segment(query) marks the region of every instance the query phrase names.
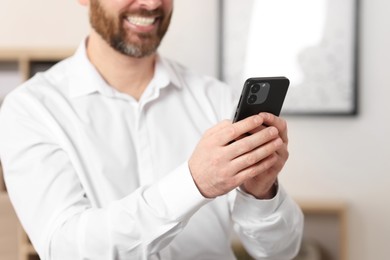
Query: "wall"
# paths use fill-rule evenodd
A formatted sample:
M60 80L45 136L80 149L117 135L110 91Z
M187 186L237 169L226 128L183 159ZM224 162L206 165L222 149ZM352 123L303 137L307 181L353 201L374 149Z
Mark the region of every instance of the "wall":
M0 47L9 47L14 48L25 47L29 48L40 47L58 48L67 47L72 47L77 46L81 38L88 30L88 18L86 15L86 9L81 7L77 4L77 0L63 1L37 0L32 1L24 0L19 1L2 1L0 11Z
M349 209L349 260L388 259L390 251L387 244L390 240L390 175L390 101L390 50L390 21L387 16L390 11L390 0L361 0L360 75L360 116L350 118L326 117L289 117L290 143L291 157L281 177L282 182L294 197L306 199L334 199L347 201ZM81 39L88 31L87 21L84 8L78 6L76 1L64 1L58 2L46 0L33 1L23 0L14 2L10 1L4 2L0 11L0 47L76 47ZM163 53L170 57L175 58L199 71L212 75L217 75L217 0L199 1L181 0L175 2L177 11L173 19L173 24L162 46Z
M390 117L388 113L390 106L388 99L390 95L390 53L388 49L390 45L390 22L388 15L390 8L390 2L385 0L361 1L360 62L360 71L359 75L360 87L360 109L359 116L354 118L289 118L291 157L283 176L283 180L290 191L295 197L326 199L341 199L348 202L349 210L349 259L354 260L377 259L389 259L390 250L386 241L390 241L390 175Z
M89 28L88 17L86 9L78 4L77 0L65 1L36 0L32 1L26 0L2 2L0 10L0 48L40 48L44 47L51 48L76 48L83 37L87 35ZM195 69L206 74L217 75L217 62L215 55L217 48L217 16L215 15L218 1L214 0L205 2L206 6L200 5L195 1L185 0L175 1L175 9L181 10L173 14L171 26L161 46L161 52L183 63L188 64Z

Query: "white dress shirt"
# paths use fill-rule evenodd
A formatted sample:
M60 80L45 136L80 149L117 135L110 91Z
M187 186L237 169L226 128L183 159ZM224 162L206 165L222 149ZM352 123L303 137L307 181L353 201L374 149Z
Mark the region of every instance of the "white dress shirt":
M230 118L235 104L232 89L212 78L200 76L173 62L159 57L155 66L155 74L139 101L110 87L88 60L83 42L74 56L59 63L46 72L38 74L8 95L2 106L0 116L0 154L4 169L6 183L11 200L22 223L41 259L165 259L169 260L200 259L228 260L235 259L230 246L233 226L248 251L257 259L290 259L298 250L302 233L303 217L299 208L281 187L273 200L257 200L237 190L212 200L204 198L199 192L190 174L187 161L204 131L223 119Z

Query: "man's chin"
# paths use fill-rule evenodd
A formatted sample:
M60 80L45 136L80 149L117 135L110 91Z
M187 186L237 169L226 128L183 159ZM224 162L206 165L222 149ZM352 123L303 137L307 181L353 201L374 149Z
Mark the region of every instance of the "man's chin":
M155 45L149 46L139 46L137 45L120 42L118 43L114 43L112 46L114 49L124 55L135 58L142 58L147 57L154 54L156 52L158 45L156 47Z

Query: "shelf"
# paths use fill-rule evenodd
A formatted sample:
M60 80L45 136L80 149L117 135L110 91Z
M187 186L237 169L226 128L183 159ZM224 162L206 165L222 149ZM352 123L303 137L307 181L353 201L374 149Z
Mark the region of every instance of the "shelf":
M337 201L321 200L317 201L311 200L298 200L297 202L305 213L312 213L333 214L344 214L347 206L345 202L341 201Z
M3 61L27 60L31 61L32 60L60 60L73 54L75 50L73 49L0 49L0 60Z
M24 81L31 77L34 74L30 73L34 70L34 63L38 64L43 63L51 64L52 65L60 60L70 56L74 53L74 50L68 49L13 49L0 49L0 63L3 64L13 62L17 64L17 69L21 76L21 80Z

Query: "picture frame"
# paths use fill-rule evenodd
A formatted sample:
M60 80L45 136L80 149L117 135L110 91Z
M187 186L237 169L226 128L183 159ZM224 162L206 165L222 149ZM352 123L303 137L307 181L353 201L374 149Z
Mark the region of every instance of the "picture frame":
M281 114L290 115L309 115L354 116L358 114L358 53L359 11L358 0L299 0L295 1L283 0L245 0L241 1L229 0L219 0L220 33L219 74L221 80L240 89L246 78L255 77L285 76L290 79L290 86Z

